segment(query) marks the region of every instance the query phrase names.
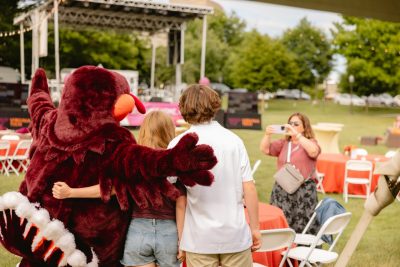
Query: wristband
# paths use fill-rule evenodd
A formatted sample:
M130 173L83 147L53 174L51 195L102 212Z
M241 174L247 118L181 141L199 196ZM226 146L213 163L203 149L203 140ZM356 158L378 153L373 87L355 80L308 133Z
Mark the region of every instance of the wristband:
M301 133L297 133L296 135L296 139L299 140L302 135Z

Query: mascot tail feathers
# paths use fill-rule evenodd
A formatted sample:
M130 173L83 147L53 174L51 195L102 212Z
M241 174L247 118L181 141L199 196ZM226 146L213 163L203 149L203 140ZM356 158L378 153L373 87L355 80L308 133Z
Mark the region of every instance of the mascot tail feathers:
M87 263L87 256L81 251L77 249L73 234L66 230L62 222L58 220L51 220L48 211L32 203L24 196L18 192L9 192L0 197L0 241L7 250L23 258L23 262L31 262L33 266L75 266L84 267L82 266L93 267L98 266L98 260L96 255L92 249L91 262Z

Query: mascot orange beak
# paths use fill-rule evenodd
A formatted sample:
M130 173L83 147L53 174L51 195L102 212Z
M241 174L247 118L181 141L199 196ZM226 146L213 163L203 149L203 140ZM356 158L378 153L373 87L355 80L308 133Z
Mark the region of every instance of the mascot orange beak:
M115 104L114 105L113 111L112 113L114 118L118 121L120 121L124 119L128 114L132 112L135 106L137 106L136 107L140 113L145 114L146 110L142 102L135 96L131 94L123 94L118 97L118 98Z

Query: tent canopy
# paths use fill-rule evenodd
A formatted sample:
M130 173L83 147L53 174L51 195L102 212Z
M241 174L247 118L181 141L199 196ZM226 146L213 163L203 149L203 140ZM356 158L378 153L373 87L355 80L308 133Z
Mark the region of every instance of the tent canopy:
M288 6L332 12L353 16L364 17L396 22L400 22L400 1L398 0L324 0L253 0L255 1Z

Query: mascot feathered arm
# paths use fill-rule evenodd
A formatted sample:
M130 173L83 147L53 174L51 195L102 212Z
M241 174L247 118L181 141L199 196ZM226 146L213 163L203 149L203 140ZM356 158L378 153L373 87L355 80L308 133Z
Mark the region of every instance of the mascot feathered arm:
M176 197L177 190L167 181L166 176L177 176L180 181L187 186L193 186L197 184L206 186L211 185L214 179L213 175L209 170L214 167L217 162L216 158L211 147L207 145L196 145L198 141L198 136L193 133L184 136L174 148L166 150L157 150L138 145L134 145L122 146L114 152L114 156L113 161L117 170L126 180L126 185L115 184L117 197L124 198L123 193L127 190L139 207L146 208L150 202L154 206L158 206L162 204L161 194L173 199Z
M41 121L43 120L44 116L48 111L55 110L55 107L51 99L49 90L47 82L47 78L44 70L39 68L36 72L31 84L30 95L27 102L28 104L28 108L31 120L31 132L34 139L37 139L41 125Z

